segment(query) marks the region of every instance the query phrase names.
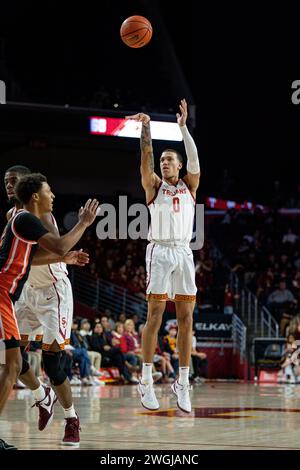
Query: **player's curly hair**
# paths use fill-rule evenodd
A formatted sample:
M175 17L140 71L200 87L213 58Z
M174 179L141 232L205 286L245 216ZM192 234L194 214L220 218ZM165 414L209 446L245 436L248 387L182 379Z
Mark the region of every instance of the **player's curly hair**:
M15 193L16 197L21 204L27 204L30 200L33 194L39 192L42 187L42 184L48 181L46 177L40 173L30 173L32 174L22 176L17 183L15 189Z

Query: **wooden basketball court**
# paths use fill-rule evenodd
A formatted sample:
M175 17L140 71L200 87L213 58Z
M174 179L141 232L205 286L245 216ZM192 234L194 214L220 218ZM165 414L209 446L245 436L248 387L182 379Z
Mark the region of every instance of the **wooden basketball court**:
M169 385L156 385L157 395L162 408L156 412L148 412L141 407L135 386L73 387L75 405L79 413L81 421L81 449L96 449L100 450L119 449L168 450L225 449L249 450L278 449L300 449L299 433L300 423L300 385L260 385L237 383L210 382L200 385L194 385L191 393L194 410L189 416L176 409L176 401L171 394ZM59 445L63 434L63 413L59 404L55 404L55 415L51 426L43 432L37 431L37 409L31 407L34 401L29 390L13 390L0 422L0 437L22 449L64 449Z

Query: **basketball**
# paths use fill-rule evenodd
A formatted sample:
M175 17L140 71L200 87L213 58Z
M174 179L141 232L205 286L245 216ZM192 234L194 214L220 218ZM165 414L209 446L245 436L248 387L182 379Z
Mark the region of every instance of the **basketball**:
M140 48L148 44L151 39L152 35L152 27L150 22L145 17L141 16L131 16L124 21L121 26L120 31L121 38L124 43L128 46L132 48Z

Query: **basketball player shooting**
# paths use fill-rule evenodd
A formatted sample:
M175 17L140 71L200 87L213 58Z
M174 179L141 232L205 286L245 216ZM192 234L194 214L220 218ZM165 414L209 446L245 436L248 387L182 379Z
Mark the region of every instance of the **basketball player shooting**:
M151 219L146 256L148 313L146 324L143 331L142 340L143 364L142 375L138 388L141 398L142 405L148 410L157 410L159 406L153 386L152 371L154 353L157 341L157 335L160 328L167 299L175 302L178 327L177 347L179 355L179 377L172 385L172 390L177 398L177 405L183 412L191 413L191 404L189 394L189 367L191 354L193 313L196 299L195 270L192 252L189 246L192 237L196 192L199 185L200 175L200 167L196 145L186 126L188 111L187 103L184 98L179 105L180 111L176 116L183 138L187 159L187 173L183 179L179 179L179 173L183 166L183 158L177 150L167 149L162 152L160 159L161 178L154 172L154 159L150 127L150 117L143 113L125 117L142 123L140 143L141 147L141 178L150 212Z

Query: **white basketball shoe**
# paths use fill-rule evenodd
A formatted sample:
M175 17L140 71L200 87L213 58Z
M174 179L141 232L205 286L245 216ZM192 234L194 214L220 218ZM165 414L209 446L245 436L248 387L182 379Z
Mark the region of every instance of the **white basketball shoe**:
M142 406L148 410L153 411L158 410L159 408L159 404L156 397L154 390L153 383L143 384L142 384L140 380L137 388L141 398L141 402Z
M191 388L189 384L189 383L182 385L178 383L177 379L172 385L171 387L174 394L176 395L177 399L177 405L180 410L186 413L190 413L192 410L189 392Z

